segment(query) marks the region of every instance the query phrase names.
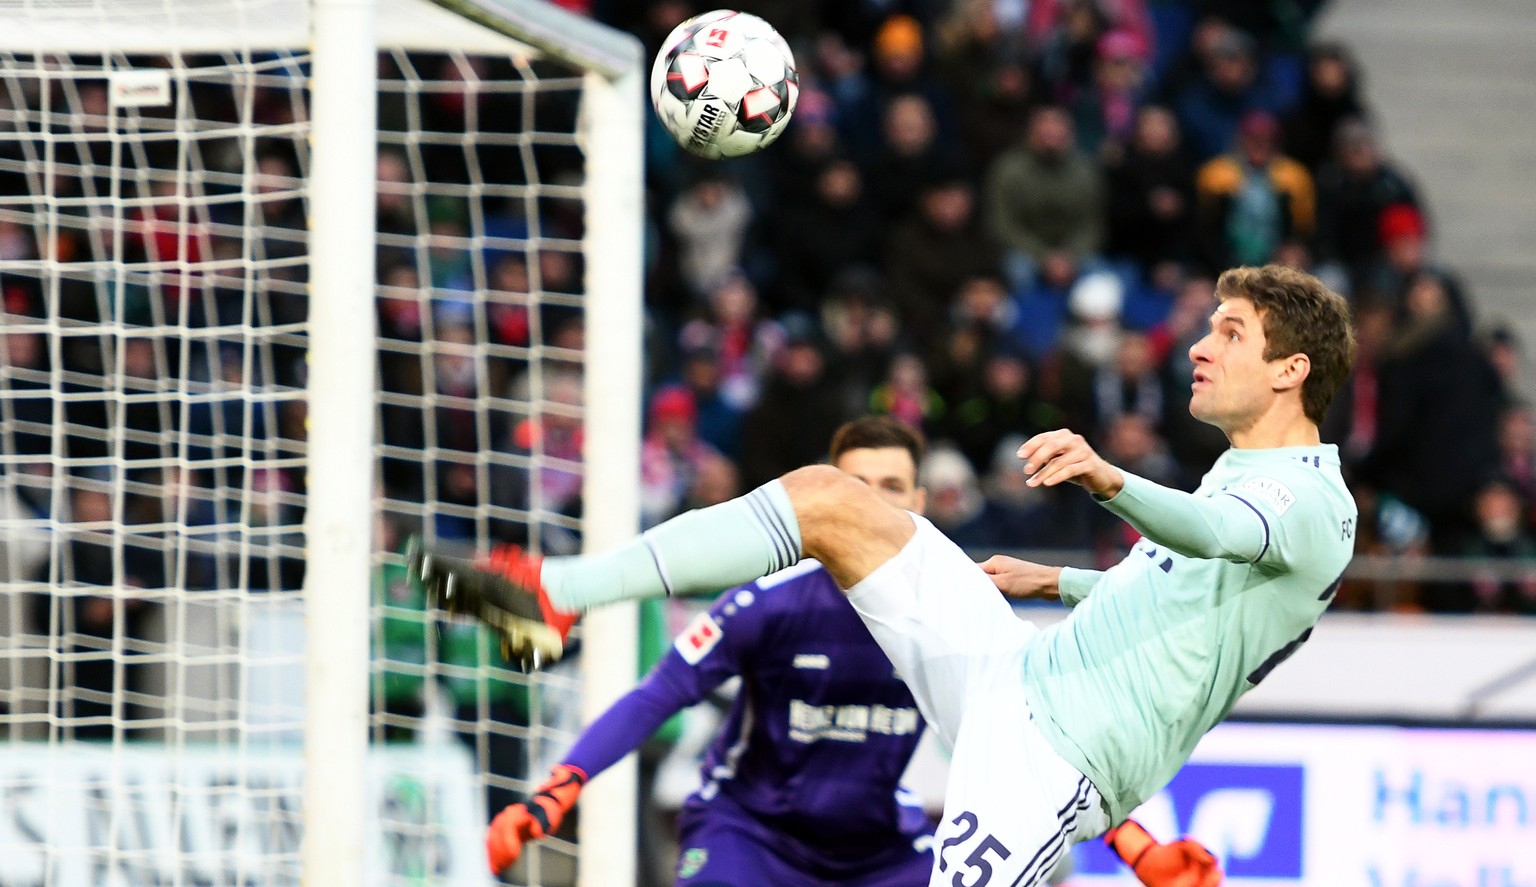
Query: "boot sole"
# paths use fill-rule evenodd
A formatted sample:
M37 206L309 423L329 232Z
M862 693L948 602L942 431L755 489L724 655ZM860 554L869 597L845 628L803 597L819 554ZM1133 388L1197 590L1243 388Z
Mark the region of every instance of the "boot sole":
M478 567L467 560L431 553L414 541L407 553L407 568L411 576L421 582L432 605L449 612L473 615L500 635L503 654L509 659L520 661L527 668L537 668L560 659L565 647L559 631L544 621L535 590L531 590Z

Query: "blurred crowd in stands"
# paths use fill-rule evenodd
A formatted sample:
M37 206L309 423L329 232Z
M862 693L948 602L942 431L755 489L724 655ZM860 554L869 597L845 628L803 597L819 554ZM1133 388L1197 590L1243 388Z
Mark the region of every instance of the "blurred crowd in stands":
M1082 432L1113 462L1160 482L1191 489L1226 441L1188 416L1188 346L1205 331L1217 272L1234 265L1278 261L1316 272L1353 302L1361 345L1357 370L1328 416L1323 438L1339 445L1360 506L1359 551L1403 560L1430 555L1522 560L1536 556L1536 421L1520 387L1522 343L1488 318L1435 250L1435 225L1411 177L1379 139L1362 72L1347 46L1311 36L1319 0L747 0L796 50L799 104L786 134L765 152L728 162L694 161L647 114L643 523L729 498L822 455L833 427L859 413L887 413L924 430L932 447L923 469L933 521L969 549L1066 549L1108 563L1132 541L1128 529L1075 490L1029 490L1012 454L1028 434L1063 426ZM0 509L68 524L63 550L41 539L5 565L11 577L80 586L299 589L302 578L305 279L299 141L260 143L250 172L206 144L208 169L232 162L237 175L198 182L211 197L253 188L255 199L185 208L186 159L157 141L114 159L103 84L65 86L52 181L39 177L30 136L0 142L0 195L48 195L68 223L50 229L0 214L0 284L11 327L0 339L4 436L10 462ZM531 95L491 85L526 78L511 63L398 53L382 57L378 172L380 389L385 549L417 529L470 544L519 540L556 553L575 549L581 505L583 282L579 147L563 140L465 139L464 132L570 131L580 82L544 63L531 68L547 89ZM1536 560L1530 570L1459 582L1349 582L1336 607L1536 614ZM132 629L138 604L75 593L63 605L40 595L33 626L99 651ZM679 21L705 8L682 0L568 0L562 4L639 34L649 54ZM295 87L266 86L240 106L214 81L191 89L198 118L282 125L293 118ZM107 196L112 162L134 170L144 193L107 228L84 216ZM383 598L409 610L422 606L397 576ZM110 254L145 272L119 276L91 263ZM51 281L27 263L45 255L67 270ZM393 626L405 648L424 641L408 621ZM469 639L464 663L485 661L484 639Z

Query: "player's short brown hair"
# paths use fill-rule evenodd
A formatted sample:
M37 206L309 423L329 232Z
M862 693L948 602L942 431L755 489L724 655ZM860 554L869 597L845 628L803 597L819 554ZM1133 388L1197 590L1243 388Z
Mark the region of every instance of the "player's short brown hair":
M834 433L830 447L830 460L834 463L847 451L858 449L904 448L911 454L914 467L920 466L926 450L926 444L921 434L910 426L887 416L866 416L845 423Z
M1300 353L1310 358L1311 370L1302 387L1303 410L1309 419L1320 424L1327 407L1350 374L1356 347L1349 303L1314 276L1286 266L1271 264L1258 267L1237 267L1222 273L1217 281L1216 294L1220 299L1243 298L1253 303L1261 318L1266 339L1265 360L1273 360Z

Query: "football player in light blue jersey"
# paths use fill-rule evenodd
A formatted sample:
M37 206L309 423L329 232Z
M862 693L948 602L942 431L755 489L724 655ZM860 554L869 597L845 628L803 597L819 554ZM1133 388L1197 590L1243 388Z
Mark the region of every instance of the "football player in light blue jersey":
M1189 350L1194 364L1190 412L1225 432L1231 443L1192 495L1170 490L1107 464L1079 437L1063 430L1036 436L1018 450L1032 486L1077 482L1144 536L1121 563L1104 572L1048 567L996 556L982 566L1001 590L1015 597L1057 596L1075 610L1072 618L1042 633L1024 657L1024 679L1048 737L1103 793L1117 819L1168 782L1207 731L1226 716L1235 701L1301 645L1330 601L1352 553L1357 509L1342 479L1336 446L1320 444L1317 424L1351 363L1346 308L1327 301L1314 303L1298 272L1241 269L1222 275L1209 334ZM1332 337L1314 345L1303 337L1340 328Z
M953 754L930 885L1035 887L1074 843L1106 832L1173 777L1201 736L1224 717L1238 698L1299 647L1330 600L1353 548L1355 506L1340 476L1336 448L1320 444L1318 421L1350 371L1355 346L1346 302L1309 274L1275 265L1230 270L1220 277L1209 333L1192 347L1192 415L1223 430L1232 444L1193 495L1163 487L1107 464L1080 436L1062 429L1033 437L1018 451L1032 486L1078 483L1145 536L1123 562L1104 573L1068 570L997 557L978 567L922 517L893 507L859 481L827 465L798 469L738 499L677 517L607 554L543 560L502 551L477 570L426 557L413 567L444 607L477 613L524 649L555 654L573 615L601 603L644 596L717 592L814 556L829 572L910 688L922 714ZM1075 610L1044 631L1016 617L998 590L1012 596L1058 596Z

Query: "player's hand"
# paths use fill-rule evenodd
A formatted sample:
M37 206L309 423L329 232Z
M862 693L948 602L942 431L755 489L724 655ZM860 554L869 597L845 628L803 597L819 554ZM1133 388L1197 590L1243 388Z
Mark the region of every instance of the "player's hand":
M525 842L540 839L556 832L566 814L574 805L588 776L578 768L559 763L553 769L550 776L530 799L506 806L492 821L486 835L487 858L492 874L499 876L504 869L518 860Z
M1059 580L1061 569L1002 555L995 555L980 564L981 568L1004 595L1015 598L1059 598Z
M1035 435L1025 442L1016 453L1024 463L1024 471L1029 477L1027 485L1032 487L1051 486L1070 481L1083 487L1100 498L1109 498L1118 493L1125 483L1121 471L1100 457L1082 436L1064 428Z
M1105 841L1133 871L1146 887L1220 887L1224 875L1215 859L1199 842L1187 838L1167 844L1160 844L1135 820L1128 820L1105 835Z

